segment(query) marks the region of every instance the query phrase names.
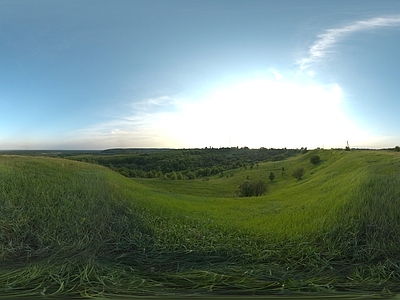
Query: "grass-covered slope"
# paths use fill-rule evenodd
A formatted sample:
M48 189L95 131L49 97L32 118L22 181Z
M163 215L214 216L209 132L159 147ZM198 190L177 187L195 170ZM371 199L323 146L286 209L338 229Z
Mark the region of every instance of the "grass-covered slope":
M21 293L46 294L71 292L92 293L103 290L107 285L114 286L113 279L116 269L104 270L105 266L97 264L99 260L114 259L127 252L134 254L142 251L147 242L146 233L141 224L140 219L129 207L127 200L119 196L117 182L113 180L114 174L106 169L92 165L76 163L66 160L31 157L1 156L0 164L0 293ZM128 278L134 282L135 276ZM116 277L124 277L123 273Z
M100 166L53 158L0 156L0 293L10 295L16 294L35 295L45 294L110 295L120 294L147 295L215 293L281 293L287 290L304 291L333 290L399 290L400 276L400 156L393 153L376 151L337 151L319 150L278 162L261 163L252 169L231 170L222 177L216 176L206 181L199 179L188 181L129 179ZM263 197L239 198L234 195L238 187L247 177L268 179L271 170L277 177L269 184L269 191ZM307 170L302 180L298 181L290 176L296 167L303 167ZM314 166L309 161L310 155L321 156L321 162ZM280 174L283 166L286 173Z

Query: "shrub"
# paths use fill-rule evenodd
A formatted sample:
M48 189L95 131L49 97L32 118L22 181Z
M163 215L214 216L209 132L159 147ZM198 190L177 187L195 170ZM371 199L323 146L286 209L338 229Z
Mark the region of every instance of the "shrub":
M147 174L147 178L155 178L156 177L154 171L148 171Z
M252 196L252 189L251 184L249 180L245 180L239 187L239 189L238 193L239 197L248 197Z
M177 175L175 171L174 170L171 174L171 177L169 177L173 180L177 180Z
M300 180L304 174L305 172L304 168L298 168L292 173L292 177L297 178L295 179Z
M262 180L259 180L255 182L253 186L255 196L259 196L263 195L267 191L267 187L266 183Z
M189 180L194 180L196 177L195 173L190 171L186 174L186 175Z
M260 196L266 193L267 189L267 185L266 184L263 180L259 180L255 182L252 182L248 180L246 180L241 184L239 188L238 195L240 197L245 197Z
M118 169L118 172L122 175L126 177L129 177L129 169L126 168L126 167L122 167Z
M316 164L320 162L320 157L317 155L315 155L310 158L310 162L313 164Z

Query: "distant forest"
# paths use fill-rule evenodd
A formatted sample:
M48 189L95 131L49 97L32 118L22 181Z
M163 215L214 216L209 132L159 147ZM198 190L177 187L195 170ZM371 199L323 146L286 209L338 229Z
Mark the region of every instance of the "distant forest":
M224 171L239 168L252 168L260 162L271 161L280 161L306 150L306 148L298 149L278 149L270 148L250 149L246 147L241 148L236 147L232 148L214 148L192 149L111 149L93 153L82 154L70 153L62 156L71 159L86 162L99 164L110 168L118 172L127 177L152 178L162 177L166 179L191 179L219 174L223 174Z

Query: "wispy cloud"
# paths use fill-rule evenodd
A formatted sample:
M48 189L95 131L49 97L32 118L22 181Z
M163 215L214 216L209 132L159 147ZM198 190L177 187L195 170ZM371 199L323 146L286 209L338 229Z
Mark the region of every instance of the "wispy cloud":
M151 113L158 112L174 110L176 107L182 100L180 97L176 96L164 95L159 97L143 99L139 101L134 101L129 105L128 110L134 111L136 115L142 115L147 113Z
M154 98L143 99L143 100L132 103L132 107L136 107L140 106L146 108L150 108L148 107L154 108L154 106L170 106L176 104L178 98L167 95L163 95L165 96L161 96Z
M369 30L377 28L388 27L394 27L400 25L400 14L395 16L385 17L381 17L373 18L366 20L357 21L341 27L328 29L322 34L318 35L318 38L310 48L308 52L308 56L300 60L298 63L301 70L305 70L309 68L311 64L321 60L322 59L332 52L332 48L342 39L347 36L354 33L365 30Z
M110 120L93 124L70 133L68 137L71 143L80 144L84 144L87 149L102 149L116 147L164 147L168 146L163 137L153 126L153 122L157 119L159 115L164 113L174 111L181 100L179 98L171 96L161 96L156 98L149 98L138 101L134 101L126 107L124 111L119 112L119 118L112 117Z
M144 124L138 120L119 119L113 121L96 124L70 133L67 137L69 144L82 145L87 149L101 149L117 147L145 147L154 134L151 130L146 129L147 124Z

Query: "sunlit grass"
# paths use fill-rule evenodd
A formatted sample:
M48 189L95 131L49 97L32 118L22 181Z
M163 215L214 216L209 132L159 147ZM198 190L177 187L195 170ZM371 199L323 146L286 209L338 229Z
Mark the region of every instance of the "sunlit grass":
M400 157L392 153L369 151L342 151L320 150L279 162L260 163L257 168L232 170L233 176L215 176L206 181L199 179L191 181L128 179L103 167L53 158L0 156L0 293L7 295L75 295L79 296L122 295L225 294L283 293L288 290L294 291L363 290L377 292L386 288L392 291L399 291L400 266ZM267 182L270 171L275 172L276 178L269 186L268 194L260 197L242 198L234 196L239 184L247 178L264 178ZM298 181L290 176L293 169L300 166L307 170L302 180ZM316 153L322 157L318 165L311 165L308 158ZM286 174L280 174L283 166Z

